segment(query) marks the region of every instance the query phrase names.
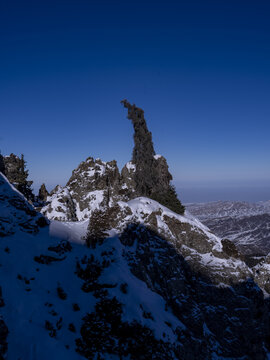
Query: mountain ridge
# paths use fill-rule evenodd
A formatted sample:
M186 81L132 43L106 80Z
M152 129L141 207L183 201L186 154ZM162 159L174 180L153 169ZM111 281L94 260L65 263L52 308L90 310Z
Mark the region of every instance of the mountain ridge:
M252 272L241 260L232 258L224 253L221 241L189 213L184 216L178 215L151 199L142 197L121 203L122 208L117 219L113 218L119 229L110 228L104 238L99 238L94 246L86 247L88 221L62 222L52 220L49 227L40 228L39 232L25 233L20 227L14 235L6 234L0 244L2 271L0 275L4 305L1 309L3 320L9 332L6 338L7 348L4 352L12 359L23 355L23 359L68 359L97 358L111 359L128 356L132 359L191 359L244 358L249 358L266 359L267 349L269 303L258 286L251 280ZM173 228L179 220L178 228ZM29 222L33 215L28 214ZM14 190L10 187L11 197ZM13 210L17 210L15 202Z
M155 154L152 142L152 136L146 125L143 110L125 101L124 106L128 108L128 117L134 125L134 149L132 161L128 162L120 173L115 160L107 162L89 157L76 168L65 186L57 186L49 195L44 185L40 192L40 201L36 209L0 174L0 218L5 225L0 242L1 263L0 282L0 357L25 360L70 359L132 359L183 360L250 359L266 360L270 355L270 310L269 257L251 267L245 261L233 243L217 236L183 207L170 183L171 177L165 157Z

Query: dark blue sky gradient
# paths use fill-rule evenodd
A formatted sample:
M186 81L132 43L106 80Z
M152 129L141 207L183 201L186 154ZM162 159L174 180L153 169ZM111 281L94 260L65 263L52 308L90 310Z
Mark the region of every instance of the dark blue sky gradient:
M65 184L73 169L88 156L99 157L106 161L115 158L121 166L130 159L133 145L132 128L120 103L121 99L126 98L144 109L149 128L152 132L156 151L167 158L176 185L185 201L217 200L223 198L245 200L266 200L270 198L269 136L270 132L270 1L95 1L2 1L0 4L0 117L1 121L0 146L3 154L24 152L36 189L43 181L51 188L58 183ZM251 190L240 193L243 188Z

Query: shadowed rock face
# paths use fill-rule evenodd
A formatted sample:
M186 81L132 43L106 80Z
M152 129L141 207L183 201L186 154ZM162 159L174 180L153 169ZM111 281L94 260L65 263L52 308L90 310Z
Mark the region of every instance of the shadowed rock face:
M4 175L5 173L5 168L4 159L2 155L0 153L0 173L1 171Z
M46 201L49 194L44 183L43 183L40 188L39 191L39 192L38 196L39 200L44 202Z
M128 117L132 122L134 129L134 144L132 160L136 167L135 177L136 187L136 192L142 196L150 196L154 190L154 186L157 179L157 173L155 165L155 159L154 157L155 153L152 140L152 134L148 130L144 116L144 111L134 105L131 105L127 100L123 100L122 103L124 107L128 109Z
M149 197L158 190L159 184L159 179L163 180L161 190L166 191L169 187L170 181L172 177L168 170L165 158L162 164L156 161L154 148L152 140L152 135L149 131L144 116L144 111L135 105L131 105L127 100L123 100L122 103L128 110L128 117L132 122L134 129L134 144L132 162L137 167L134 176L136 187L135 189L138 196L147 196ZM162 168L163 171L158 171Z
M0 171L7 177L8 181L12 184L30 201L34 201L34 195L31 188L33 181L28 181L28 171L25 167L26 163L23 156L19 157L12 153L8 156L2 157L0 159Z
M119 357L129 355L131 359L201 359L227 358L232 359L266 359L264 344L268 348L269 320L269 301L264 299L262 292L248 276L249 269L239 261L230 259L220 248L218 252L213 251L216 246L215 239L210 240L203 231L199 231L188 223L178 222L165 214L166 210L157 208L154 212L142 215L147 226L133 222L137 218L133 212L127 223L128 209L123 208L122 222L120 208L111 216L107 213L101 225L103 229L110 228L110 220L115 223L117 213L118 226L127 224L118 234L122 251L115 252L116 244L108 245L113 239L103 239L100 231L91 234L91 240L89 253L93 253L104 247L103 265L97 270L95 258L83 259L78 274L84 281L84 291L93 292L98 301L94 311L83 318L81 337L77 342L79 352L87 358L91 360L96 352L113 354ZM110 264L119 263L116 253L124 258L132 274L146 284L148 289L162 297L165 301L164 312L170 311L180 321L176 327L166 321L167 327L173 329L176 339L172 344L165 335L159 343L152 339L150 349L146 349L150 337L145 337L141 327L133 332L123 319L121 301L107 297L111 288L116 289L118 277L114 277L110 284L104 282L106 270L111 274ZM157 226L157 218L162 219L168 226L170 232L174 233L170 240L163 237ZM154 323L158 321L150 307L146 313L141 303L142 316ZM140 358L137 351L139 343L143 344L144 354ZM136 346L131 350L128 337L131 333ZM207 261L200 264L199 256L206 256ZM126 295L130 290L130 284L126 283ZM218 261L219 257L222 270L216 268ZM190 248L190 253L183 256L184 250ZM217 263L211 267L211 258ZM102 273L102 285L98 279ZM120 299L125 302L125 295ZM133 321L132 328L136 325ZM103 341L98 340L103 337Z
M134 128L135 133L134 134L134 143L133 156L132 160L137 166L142 164L143 162L147 162L147 160L150 164L153 160L155 153L152 140L152 135L149 131L147 127L146 122L144 118L144 111L136 106L135 104L131 105L127 100L120 101L124 106L124 107L128 109L128 118L132 121Z
M144 116L144 111L136 106L135 104L131 105L126 99L121 102L128 111L128 117L132 122L134 129L134 144L132 162L136 166L136 171L134 172L135 194L137 196L144 196L152 198L158 201L162 204L172 209L176 212L180 214L184 212L184 208L179 201L175 192L170 183L172 179L172 175L170 174L166 160L164 157L155 154L154 148L152 140L152 135L149 131Z
M7 343L8 329L5 323L1 317L0 315L0 359L4 359L3 355L4 356L7 350Z
M44 227L48 224L47 220L32 207L22 195L11 186L8 182L7 178L0 174L0 238L11 235L15 233L19 230L25 232L34 234L38 233L40 227Z

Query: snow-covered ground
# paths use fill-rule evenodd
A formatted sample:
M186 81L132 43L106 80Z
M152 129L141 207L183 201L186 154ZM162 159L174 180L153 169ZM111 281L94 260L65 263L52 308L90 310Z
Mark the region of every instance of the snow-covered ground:
M187 204L186 207L189 211L212 230L216 234L222 238L227 238L234 242L243 254L262 254L267 255L270 251L270 201L253 203L243 202L225 202L221 201L219 202L192 204Z
M223 253L221 240L187 211L184 216L178 215L155 201L142 197L127 202L119 201L113 227L108 228L108 236L95 247L88 248L85 243L89 220L60 222L52 220L49 225L36 220L45 219L0 175L0 189L1 193L0 212L1 223L6 224L5 219L11 219L12 226L4 225L5 232L0 241L0 285L4 306L0 308L2 318L9 329L7 359L35 360L84 359L78 352L78 339L82 339L86 314L95 314L97 305L105 299L116 299L122 310L120 325L124 328L131 329L139 324L153 343L153 352L158 343L169 347L170 351L160 356L162 360L182 358L175 351L175 346L179 345L191 354L200 353L191 344L198 346L203 340L209 349L209 359L227 358L220 355L227 346L225 336L237 342L239 332L243 327L237 308L248 304L247 295L240 290L240 296L234 295L238 286L252 276L252 272L241 260L230 257ZM223 313L223 321L236 330L219 338L220 332L207 316L210 311L217 314ZM90 329L93 337L100 328L108 329L114 309L108 312L108 320L96 318L97 326ZM107 344L106 351L101 353L104 359L118 359ZM264 301L258 287L253 283L252 288L258 295L261 307ZM136 225L129 238L127 231L130 225ZM221 295L222 306L216 303L216 297ZM205 278L200 278L202 273L211 280L205 283ZM111 334L108 341L117 342ZM222 302L227 290L226 305ZM123 335L116 335L123 340ZM269 271L265 265L264 272Z

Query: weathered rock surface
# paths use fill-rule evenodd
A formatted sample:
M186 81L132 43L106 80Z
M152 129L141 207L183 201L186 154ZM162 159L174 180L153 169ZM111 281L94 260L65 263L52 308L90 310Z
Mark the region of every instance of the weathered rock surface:
M204 226L189 214L182 216L175 213L155 201L142 197L126 202L120 202L111 207L105 207L97 212L93 212L90 217L89 228L92 238L100 239L106 234L122 233L128 224L142 224L163 238L173 246L176 252L185 257L185 261L189 264L192 269L208 277L213 283L218 284L221 282L228 285L254 276L252 272L249 268L239 257L237 253L228 254L228 245L224 247L224 242L211 233L208 228ZM95 230L93 234L93 227Z
M0 161L0 168L2 168L1 172L6 176L10 183L14 185L29 201L34 201L34 195L32 191L31 186L33 182L28 180L28 172L25 167L26 163L22 154L21 158L12 153L8 156L1 156ZM2 161L2 166L1 164Z
M166 302L165 311L171 311L179 321L176 327L171 327L178 340L172 345L165 335L162 352L156 343L152 347L153 354L158 349L160 359L209 359L216 358L243 359L266 359L267 350L262 344L268 344L269 322L269 303L256 283L256 274L240 259L236 248L228 241L221 241L196 219L190 215L180 216L152 200L142 197L126 202L120 202L113 207L105 207L103 211L99 210L91 216L86 240L90 240L88 244L92 254L106 250L106 264L120 264L119 253L125 259L133 275L145 283L148 289L162 297ZM97 309L89 317L85 317L79 347L81 353L88 357L102 332L107 334L108 342L97 348L101 353L108 352L117 356L124 355L122 347L105 345L119 336L112 332L107 332L111 320L106 320L106 316L99 317L100 323L96 318ZM96 292L96 296L102 305L104 299L97 291L99 283L99 274L94 282L91 276L85 278L85 289ZM117 284L117 277L110 276L111 281L104 286L107 295L110 284ZM105 265L109 269L101 271L103 283L106 278L105 273L111 273L110 265ZM153 321L157 321L150 308L145 316ZM115 320L120 328L124 326L122 318L118 316ZM117 244L116 237L121 241L122 248ZM120 335L121 342L125 340ZM107 239L108 234L113 237ZM110 294L117 292L110 290Z
M110 206L120 200L127 201L140 196L147 196L159 202L174 211L180 214L184 213L184 208L178 199L175 190L171 184L172 176L169 171L166 159L162 156L156 155L153 146L151 133L148 131L143 111L134 105L130 105L127 101L123 101L124 106L128 109L128 118L131 119L134 127L134 145L132 161L128 162L123 168L120 174L116 161L105 162L99 159L88 158L84 161L73 171L70 179L59 193L59 190L53 191L47 199L47 204L41 211L50 219L60 220L65 221L84 220L90 217L93 210L106 206ZM67 203L67 196L72 200ZM65 210L69 213L64 214ZM64 208L63 203L66 204Z
M47 198L46 205L42 208L41 213L43 213L47 218L60 221L77 221L78 219L76 214L76 210L74 202L70 194L69 190L58 185L51 193Z
M91 214L95 209L112 204L118 200L127 198L125 192L126 186L122 186L120 174L117 165L116 161L104 162L99 159L94 160L91 156L85 161L80 163L78 167L72 173L72 175L65 187L57 186L47 198L47 205L40 211L50 219L65 221L87 220Z
M152 135L149 131L144 116L144 111L136 106L135 104L131 105L127 100L120 101L128 111L128 117L132 122L134 129L134 144L132 162L135 166L136 170L134 173L135 193L135 197L144 196L152 198L158 201L162 204L170 208L174 211L180 214L184 213L184 208L178 199L175 191L171 184L172 176L169 171L167 163L164 157L155 154L154 148L152 140Z
M33 208L20 192L19 192L9 183L7 179L4 175L0 174L0 237L3 237L11 235L15 233L19 230L30 233L37 233L41 227L47 226L48 222L44 217Z
M46 188L45 184L43 183L40 188L39 190L38 197L39 201L44 202L46 202L47 198L49 194L49 193Z

